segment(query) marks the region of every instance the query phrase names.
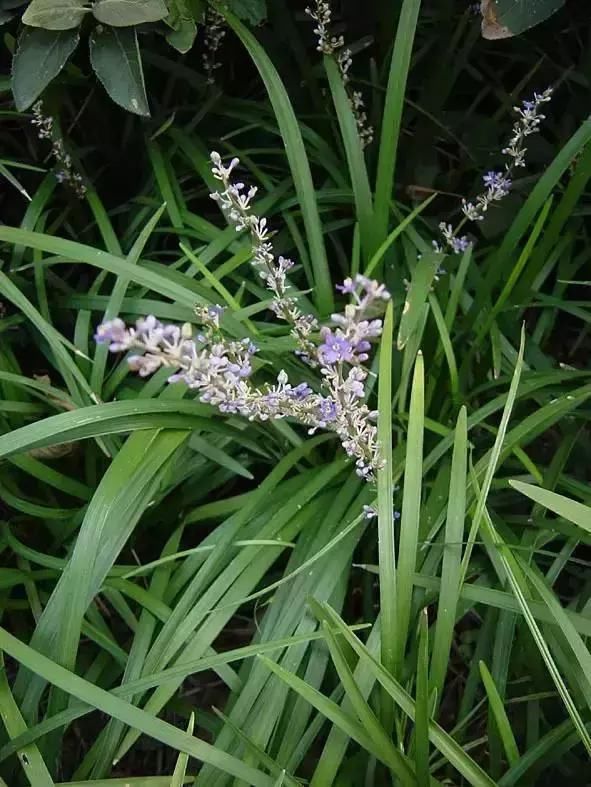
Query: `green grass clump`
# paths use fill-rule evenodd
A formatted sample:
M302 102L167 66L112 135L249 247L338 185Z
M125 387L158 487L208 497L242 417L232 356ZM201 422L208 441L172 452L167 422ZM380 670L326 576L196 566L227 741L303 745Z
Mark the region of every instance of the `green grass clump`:
M11 193L1 231L0 324L1 593L0 772L6 785L230 786L500 785L588 784L591 752L591 670L589 437L588 181L591 176L591 123L580 110L584 56L543 26L527 40L482 44L469 16L443 4L403 0L393 23L386 2L364 21L378 31L367 59L362 35L353 44L352 84L344 84L337 57L315 53L310 26L282 6L262 30L252 30L227 10L228 39L217 86L204 83L198 58L176 59L156 44L145 59L154 112L150 122L130 118L95 96L79 114L77 72L69 71L43 105L57 117L87 191L76 195L45 169L46 150L25 117L3 108L8 152L0 167ZM183 385L168 385L165 368L143 380L93 339L96 324L120 316L130 322L149 313L166 322L191 322L195 305L225 304L231 336L250 336L259 348L256 375L271 380L281 371L313 383L315 374L296 357L290 331L269 312L269 294L251 269L249 238L226 225L211 199L210 149L241 158L241 178L260 187L253 210L269 218L277 251L298 261L292 277L300 306L324 321L342 304L334 285L361 272L383 280L392 294L370 379L383 461L375 485L360 481L332 433L307 431L288 421L253 422L201 404ZM529 140L528 163L508 196L474 229L468 249L445 257L431 246L440 223L460 216L458 194L477 194L482 173L499 166L501 142L511 133L511 105L551 82L557 88L541 132ZM361 82L376 139L364 149L350 95Z

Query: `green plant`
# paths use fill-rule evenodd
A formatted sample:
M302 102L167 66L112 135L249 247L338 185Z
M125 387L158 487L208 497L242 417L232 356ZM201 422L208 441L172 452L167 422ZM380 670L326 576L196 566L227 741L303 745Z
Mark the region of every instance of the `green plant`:
M480 7L482 18L482 33L485 38L494 39L501 39L517 35L547 19L564 5L565 0L482 0Z
M141 116L149 116L150 112L145 86L138 34L152 28L164 36L172 47L182 53L188 52L194 44L198 26L204 19L206 5L204 0L96 0L87 4L79 0L30 0L22 15L22 27L12 65L12 89L17 107L21 111L28 109L62 70L79 45L82 29L87 33L90 63L95 74L111 98L126 110ZM256 25L265 18L265 0L233 0L228 4L239 16ZM0 23L10 21L24 3L9 0Z
M540 134L528 136L527 168L513 178L511 193L494 202L461 253L442 258L432 247L441 220L451 225L486 171L496 172L516 101L557 81L577 38L552 38L546 59L517 39L504 51L483 45L469 15L406 0L374 70L355 44L350 86L343 86L337 62L317 55L308 22L281 13L255 34L227 11L234 38L212 91L195 60L180 60L164 46L145 58L156 106L153 121L137 121L94 95L80 112L78 84L69 85L60 103L49 92L43 105L84 177L86 191L78 200L49 172L21 171L30 200L3 203L0 344L0 495L3 501L0 648L2 653L0 769L6 784L147 784L348 786L406 784L541 785L585 779L590 741L588 527L588 307L577 281L587 279L591 128L578 92L586 56L581 50L568 90L557 88ZM358 478L332 433L311 434L287 419L258 422L202 404L164 369L143 380L93 338L96 326L120 317L131 323L147 314L179 326L194 319L194 308L225 304L225 337L248 336L258 345L256 379L271 383L281 371L312 386L316 375L293 355L294 339L269 308L272 298L251 265L252 238L224 222L212 200L211 148L241 160L241 180L259 185L252 213L267 217L277 253L298 261L290 271L291 292L302 309L324 321L345 300L332 284L361 273L384 281L391 293L378 352L367 379L367 401L377 409L382 461L376 488ZM42 168L47 148L28 121L7 107L2 130L9 160ZM362 151L349 90L362 80L376 139Z

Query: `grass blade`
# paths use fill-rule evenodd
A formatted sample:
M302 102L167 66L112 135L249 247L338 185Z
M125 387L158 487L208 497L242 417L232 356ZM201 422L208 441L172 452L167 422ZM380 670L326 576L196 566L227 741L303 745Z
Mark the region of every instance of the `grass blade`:
M244 45L255 64L266 87L276 118L284 145L299 202L306 231L314 275L314 282L309 282L314 288L317 307L322 314L327 314L332 311L334 303L331 280L323 237L322 227L316 201L314 185L307 156L298 122L286 90L271 60L251 32L226 8L220 7L219 11L223 14L229 26L236 34Z
M381 633L381 648L382 662L387 670L394 671L396 662L395 656L396 640L396 566L393 506L392 414L392 351L393 329L393 309L391 301L387 308L380 348L378 398L378 439L381 449L382 466L377 473L378 538ZM385 714L382 721L389 728Z
M189 756L185 753L180 753L171 778L170 787L183 787L185 780ZM192 736L194 728L195 715L192 711L187 728L187 734Z
M419 619L419 639L417 659L414 744L417 781L419 787L430 787L431 781L429 763L429 726L430 710L428 637L428 611L424 608Z
M421 0L404 0L402 4L390 66L388 82L382 120L375 192L375 210L376 234L380 244L387 238L391 196L393 191L398 147L401 134L401 124L407 80Z
M441 578L441 582L438 599L438 608L431 662L430 687L437 692L437 697L441 696L447 671L457 613L457 606L460 595L460 586L459 575L465 518L467 474L467 415L466 408L462 407L459 414L456 428L452 461Z
M507 760L511 767L518 761L520 755L514 735L500 695L497 689L492 676L485 663L480 660L479 665L480 672L494 720L501 739Z
M258 770L245 765L237 759L155 717L100 688L54 662L0 628L0 647L29 671L39 677L43 682L47 682L96 709L155 739L177 751L185 753L203 762L210 763L221 770L258 787L272 787L272 779Z
M365 265L376 250L375 224L373 218L373 204L371 190L360 137L356 122L346 90L334 56L324 55L324 64L342 136L354 198L362 251Z
M400 531L399 550L396 581L396 641L395 675L400 675L409 631L413 585L413 577L415 572L419 532L421 501L423 457L424 405L424 369L422 353L418 353L416 361L411 392L407 438Z
M557 493L530 484L515 480L510 480L509 484L519 492L547 509L577 525L586 532L591 533L591 508Z

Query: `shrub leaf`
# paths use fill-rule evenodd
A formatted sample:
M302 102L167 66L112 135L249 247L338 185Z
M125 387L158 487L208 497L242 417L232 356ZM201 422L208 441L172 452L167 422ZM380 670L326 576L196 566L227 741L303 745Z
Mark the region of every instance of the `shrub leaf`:
M58 75L79 42L78 30L59 30L25 29L19 40L19 44L12 66L12 89L16 106L19 111L23 111L30 107L51 81Z
M89 9L79 0L33 0L23 14L22 22L27 25L48 30L68 30L78 27Z
M92 9L93 15L99 22L116 27L126 27L144 23L155 22L165 18L169 14L164 0L97 0Z
M97 26L90 37L90 59L95 72L110 97L123 108L138 115L150 116L136 31L132 29L105 28Z

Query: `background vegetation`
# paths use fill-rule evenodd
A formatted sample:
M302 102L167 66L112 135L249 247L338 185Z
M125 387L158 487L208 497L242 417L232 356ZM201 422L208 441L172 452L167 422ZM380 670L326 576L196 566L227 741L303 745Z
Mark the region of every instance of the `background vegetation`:
M317 53L313 24L298 3L237 0L222 8L223 23L202 2L145 2L151 18L137 18L137 2L3 3L1 211L0 496L2 500L0 762L4 784L195 785L512 785L589 784L591 741L589 410L589 270L591 25L583 3L544 3L547 13L513 20L508 2L484 3L477 13L458 0L335 3L332 19L354 54L346 89L333 58ZM301 303L325 318L342 299L333 287L348 275L367 271L387 284L394 299L371 379L386 464L375 488L358 480L334 437L281 422L260 424L218 414L160 373L142 381L92 340L96 324L119 315L131 320L150 313L170 322L191 321L195 303L223 303L260 348L260 378L305 373L250 266L248 240L227 226L209 197L211 149L241 158L241 176L261 189L254 208L272 223L277 250L294 258ZM483 173L498 167L516 103L551 84L556 92L511 193L473 231L474 246L436 266L430 250L440 221L456 221L460 200L479 191ZM363 150L347 91L361 89L375 139ZM226 31L217 52L212 47L212 22ZM380 516L367 520L360 513L374 503Z

